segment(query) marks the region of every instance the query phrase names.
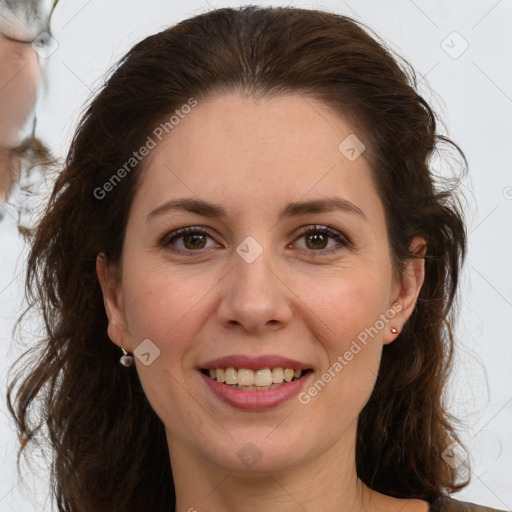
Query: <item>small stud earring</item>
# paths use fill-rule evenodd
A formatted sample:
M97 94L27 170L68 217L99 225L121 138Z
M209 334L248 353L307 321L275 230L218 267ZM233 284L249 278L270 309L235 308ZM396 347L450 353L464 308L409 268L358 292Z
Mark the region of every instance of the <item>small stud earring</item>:
M398 331L395 327L391 327L390 329L393 334L397 334L398 332Z
M123 354L120 358L119 363L120 361L120 364L126 367L130 367L133 363L134 359L132 355L125 351L125 349L121 347Z

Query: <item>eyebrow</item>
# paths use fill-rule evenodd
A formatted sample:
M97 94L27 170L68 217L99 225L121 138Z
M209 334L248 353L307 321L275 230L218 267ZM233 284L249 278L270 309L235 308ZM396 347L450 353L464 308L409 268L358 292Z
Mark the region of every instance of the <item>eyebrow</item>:
M286 205L280 212L278 216L279 220L306 214L321 213L326 213L336 211L342 211L356 215L366 220L367 218L363 211L358 207L352 203L344 199L337 197L328 198L299 202L293 202ZM191 198L182 198L171 200L166 202L149 213L146 220L149 221L155 217L178 210L181 210L212 218L221 218L227 216L225 209L220 205L209 203L199 199Z

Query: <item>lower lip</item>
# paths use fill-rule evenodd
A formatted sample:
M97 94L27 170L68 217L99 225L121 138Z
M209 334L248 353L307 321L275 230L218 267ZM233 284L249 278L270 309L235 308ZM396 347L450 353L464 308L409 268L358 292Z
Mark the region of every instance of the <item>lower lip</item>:
M312 373L310 372L299 379L288 383L283 384L276 388L270 390L260 391L246 391L237 389L213 379L201 372L199 372L203 379L210 389L220 400L229 405L240 409L258 411L271 409L280 405L295 396L299 394L305 383Z

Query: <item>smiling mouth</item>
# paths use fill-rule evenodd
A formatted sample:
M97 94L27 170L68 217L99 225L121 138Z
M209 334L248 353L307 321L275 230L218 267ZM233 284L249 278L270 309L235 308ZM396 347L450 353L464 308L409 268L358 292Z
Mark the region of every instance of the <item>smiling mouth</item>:
M227 385L235 389L250 391L264 391L273 389L302 378L313 371L311 369L301 370L296 370L289 368L283 368L279 367L273 368L263 368L255 371L251 369L230 367L226 368L201 369L201 372L213 380Z

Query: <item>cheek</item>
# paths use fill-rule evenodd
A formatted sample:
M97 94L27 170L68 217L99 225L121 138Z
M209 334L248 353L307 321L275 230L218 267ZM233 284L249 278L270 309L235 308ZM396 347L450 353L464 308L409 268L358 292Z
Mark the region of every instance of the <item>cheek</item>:
M143 340L148 339L158 347L159 356L147 367L136 358L137 372L144 392L153 409L166 425L174 425L173 431L178 435L183 431L182 425L193 425L196 432L200 427L201 417L194 408L194 402L185 388L190 369L197 361L197 354L193 343L201 336L201 330L211 315L211 311L206 311L209 297L207 291L214 287L216 281L209 282L208 272L204 272L204 276L199 279L188 279L178 272L162 268L154 268L150 271L144 272L137 271L135 266L131 281L126 278L126 287L122 290L128 300L125 304L125 312L129 339L134 350Z
M147 268L145 272L140 271L141 266L127 267L127 275L123 278L126 284L123 288L125 299L125 311L128 333L134 348L147 337L159 347L163 355L167 354L176 355L185 351L209 317L209 312L205 310L212 297L208 295L215 292L215 284L219 281L206 270L198 276L192 277L176 268L171 270L163 265L153 268ZM173 358L173 366L178 361Z
M312 280L304 281L302 287L297 287L297 294L302 298L307 309L314 313L318 327L325 332L330 348L342 350L362 332L374 325L388 305L388 280L384 273L371 275L359 272L355 269L344 269L337 278L318 282Z
M306 299L304 311L310 310L308 317L314 327L315 341L322 344L326 356L317 380L305 392L303 403L310 401L317 411L328 405L329 410L324 412L341 422L357 416L372 392L378 372L382 350L382 333L389 324L381 320L381 315L385 313L388 306L386 281L382 273L380 278L357 273L353 268L345 277L330 281L323 286L309 284L308 291L299 291Z

